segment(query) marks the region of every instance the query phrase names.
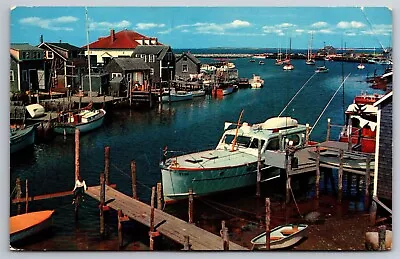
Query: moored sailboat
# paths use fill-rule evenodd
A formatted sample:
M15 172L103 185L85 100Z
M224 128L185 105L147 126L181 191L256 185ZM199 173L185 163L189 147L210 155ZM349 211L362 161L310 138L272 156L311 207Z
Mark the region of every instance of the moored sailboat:
M315 65L316 62L315 61L312 57L312 43L313 35L311 32L311 40L310 38L307 54L307 59L305 63L307 64L305 65Z

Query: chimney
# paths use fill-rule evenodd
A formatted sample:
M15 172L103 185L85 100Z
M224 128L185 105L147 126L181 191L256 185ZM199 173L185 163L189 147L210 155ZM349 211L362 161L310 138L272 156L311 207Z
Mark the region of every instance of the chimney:
M142 45L145 45L145 37L142 37Z
M111 29L110 32L111 43L113 43L115 40L115 30L113 29Z
M40 35L40 43L43 43L43 35Z
M153 38L155 39L155 45L158 45L158 38L157 37Z
M59 43L62 43L62 40L59 40Z

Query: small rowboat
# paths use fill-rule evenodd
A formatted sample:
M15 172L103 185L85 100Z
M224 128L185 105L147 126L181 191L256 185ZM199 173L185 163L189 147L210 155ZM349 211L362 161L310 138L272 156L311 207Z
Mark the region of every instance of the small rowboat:
M10 243L13 243L34 235L50 227L52 223L52 217L54 213L54 210L46 210L44 211L40 211L23 214L18 215L11 217L9 221L10 227L9 231L10 235Z
M307 231L308 225L304 224L295 225L293 224L282 225L278 226L271 230L270 235L270 250L277 249L281 249L293 246L294 245L307 236ZM266 250L266 231L251 240L254 249L261 250Z

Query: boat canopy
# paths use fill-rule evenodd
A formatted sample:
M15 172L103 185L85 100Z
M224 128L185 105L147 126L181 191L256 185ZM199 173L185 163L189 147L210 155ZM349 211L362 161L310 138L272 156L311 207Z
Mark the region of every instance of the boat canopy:
M283 128L294 127L298 126L298 122L297 120L290 117L275 117L267 120L263 123L262 124L262 129L265 129L270 130Z
M358 105L353 103L349 105L346 111L346 113L357 113L360 109L360 107L362 107L361 109L363 113L369 113L376 114L378 110L378 108L372 105L367 104L362 106L358 106Z

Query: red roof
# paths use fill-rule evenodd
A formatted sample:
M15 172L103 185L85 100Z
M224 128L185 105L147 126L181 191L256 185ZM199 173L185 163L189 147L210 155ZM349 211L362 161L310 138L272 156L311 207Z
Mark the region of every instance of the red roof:
M94 49L133 49L139 45L143 45L140 41L143 39L148 40L153 39L153 40L157 38L151 38L130 30L123 30L116 33L111 29L110 35L105 37L101 37L96 41L89 44L89 48ZM162 45L162 44L157 42L157 45ZM82 48L86 48L86 45L83 47ZM149 44L144 44L145 46Z

